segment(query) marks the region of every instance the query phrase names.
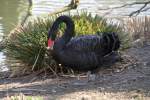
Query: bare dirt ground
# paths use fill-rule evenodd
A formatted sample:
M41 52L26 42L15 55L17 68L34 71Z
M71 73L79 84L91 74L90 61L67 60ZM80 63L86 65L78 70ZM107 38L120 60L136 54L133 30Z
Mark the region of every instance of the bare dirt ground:
M37 96L41 96L46 100L150 100L150 45L149 45L138 48L131 48L127 50L122 54L123 58L123 61L117 63L111 67L109 68L101 68L96 74L96 76L94 80L88 80L88 78L84 75L80 75L80 79L77 75L58 77L58 78L47 75L37 75L39 76L32 75L16 78L4 78L1 73L0 75L1 79L0 80L0 98L3 98L7 96L16 95L20 93L22 93L25 95Z

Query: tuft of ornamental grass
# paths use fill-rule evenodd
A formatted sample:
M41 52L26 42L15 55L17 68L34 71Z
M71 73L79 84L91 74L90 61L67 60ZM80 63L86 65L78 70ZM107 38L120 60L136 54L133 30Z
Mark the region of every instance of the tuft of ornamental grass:
M8 57L8 63L10 64L10 68L14 73L12 74L20 74L33 71L39 70L44 68L47 66L45 62L46 49L47 41L47 35L50 25L51 27L52 21L53 20L49 19L38 18L31 21L29 21L24 27L20 27L14 31L14 32L10 34L8 39L7 40L6 53ZM52 61L51 58L50 60Z
M75 24L75 28L76 36L84 35L88 35L95 34L101 35L106 32L106 33L109 32L116 32L118 35L120 39L121 43L121 45L120 50L124 50L130 47L131 45L131 38L129 34L129 32L127 32L124 30L124 26L123 25L119 23L115 23L111 20L108 21L106 18L103 18L97 15L94 18L90 13L88 14L87 12L83 12L79 15L73 16L72 17L74 20Z
M75 23L75 28L76 36L85 35L97 34L101 35L101 33L108 32L113 32L120 33L121 31L121 29L119 25L113 24L113 22L111 22L107 23L107 19L101 17L97 15L93 17L90 13L84 12L83 12L79 15L72 16L73 19Z
M55 16L50 16L52 17L44 18L38 18L28 22L24 27L21 27L14 31L12 35L11 33L7 41L6 53L11 60L9 61L13 67L11 68L13 71L14 66L20 66L16 68L19 69L21 69L21 73L27 71L33 71L40 70L44 68L50 68L50 69L53 73L57 73L57 68L58 64L53 60L51 54L47 54L51 52L47 52L46 48L47 46L47 37L48 31L52 24L54 22L57 17ZM125 38L122 31L122 28L118 25L110 23L108 24L106 19L102 19L104 18L98 16L92 17L91 14L85 13L83 13L79 15L70 15L68 16L72 17L75 23L75 30L76 36L91 34L97 34L101 35L102 32L114 32L119 33L119 36L122 36L122 42ZM60 26L60 32L63 33L65 26L66 25L62 24ZM20 64L15 64L18 63Z

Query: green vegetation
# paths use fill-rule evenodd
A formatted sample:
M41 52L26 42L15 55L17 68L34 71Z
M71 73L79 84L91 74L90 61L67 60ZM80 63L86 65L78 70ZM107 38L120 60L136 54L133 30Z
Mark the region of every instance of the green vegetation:
M38 70L42 68L40 67L44 67L44 57L46 49L46 45L47 35L48 30L51 25L52 22L49 22L52 20L48 20L40 19L39 18L35 20L31 22L30 22L24 27L22 27L15 31L12 35L16 34L15 35L12 40L12 36L11 35L9 40L8 38L7 46L6 48L8 56L12 59L14 58L15 59L20 61L26 65L31 70Z
M16 30L15 30L13 34L11 34L8 40L6 50L9 57L12 61L17 61L21 64L18 66L22 66L20 65L23 64L24 67L19 67L22 72L24 68L28 71L33 71L38 70L49 67L53 72L56 71L56 66L53 65L57 65L55 61L53 60L52 60L51 56L48 57L44 56L48 53L46 51L47 41L47 37L48 31L51 26L53 22L56 18L56 16L51 16L53 17L45 18L40 18L34 19L34 20L29 22L23 27L19 28ZM73 19L75 23L75 28L76 36L90 34L97 34L101 35L102 32L115 32L119 33L119 35L122 41L122 48L127 47L128 47L128 38L126 41L125 38L126 38L124 33L122 32L122 28L114 24L108 24L106 19L104 19L98 16L92 17L91 14L85 13L83 13L79 15L73 15L75 16L70 15ZM63 33L65 26L66 25L62 24L61 23L60 28L61 30L58 32ZM12 62L15 63L17 62Z
M24 94L20 93L19 95L12 96L8 96L7 95L6 100L44 100L44 97L38 96L25 96ZM4 98L4 100L5 100L5 99Z

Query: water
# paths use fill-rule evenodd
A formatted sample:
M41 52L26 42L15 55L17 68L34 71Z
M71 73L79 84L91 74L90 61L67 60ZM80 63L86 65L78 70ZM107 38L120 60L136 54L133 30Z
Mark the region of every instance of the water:
M105 15L107 15L107 17L112 16L125 16L130 15L128 14L136 10L140 7L144 5L140 5L128 6L124 8L109 10L101 10L99 9L103 9L115 7L123 5L127 3L129 3L129 4L136 1L138 2L139 1L150 1L148 0L80 0L80 3L78 7L78 10L84 9L89 11L90 12L94 14ZM33 10L33 15L37 15L46 14L50 12L54 12L55 10L63 7L64 5L69 4L69 2L72 0L33 0L34 5ZM141 15L150 15L150 12L148 11L141 13ZM149 7L150 7L150 5L146 6ZM52 2L49 2L50 1Z
M28 7L28 0L1 0L0 3L0 42L2 38L2 37L8 34L22 18L26 13L26 11ZM78 6L78 10L87 10L93 14L105 15L106 17L113 16L125 16L142 6L142 5L131 6L127 6L126 8L115 9L111 10L99 10L102 9L109 8L118 6L122 5L126 3L130 3L134 1L136 1L134 0L96 0L80 0L80 5ZM71 0L33 0L33 8L32 12L33 16L38 16L50 13L50 12L54 12L57 9L61 8L65 5L69 4ZM4 71L8 70L5 64L5 61L6 57L3 52L0 52L0 71ZM148 11L141 13L141 15L150 15L150 12ZM147 1L149 0L135 0L137 1ZM75 11L77 10L72 10Z

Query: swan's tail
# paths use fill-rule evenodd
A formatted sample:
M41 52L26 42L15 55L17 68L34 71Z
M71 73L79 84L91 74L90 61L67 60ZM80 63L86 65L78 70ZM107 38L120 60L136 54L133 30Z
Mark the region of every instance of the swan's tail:
M102 38L104 42L105 42L103 47L104 47L106 52L109 53L113 51L117 51L120 47L120 43L121 43L118 35L116 34L118 33L112 32L110 33L103 33ZM103 45L103 44L102 43L102 45Z

